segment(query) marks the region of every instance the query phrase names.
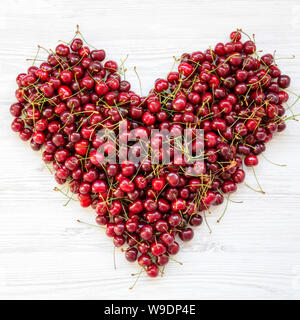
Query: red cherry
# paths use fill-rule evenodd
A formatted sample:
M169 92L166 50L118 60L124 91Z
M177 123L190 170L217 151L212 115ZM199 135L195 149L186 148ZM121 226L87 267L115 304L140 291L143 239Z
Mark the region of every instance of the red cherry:
M89 143L87 140L80 140L79 142L75 144L75 149L78 154L83 156L86 155L87 151L88 151Z
M258 160L257 156L253 155L248 155L244 160L246 166L257 166L258 164Z
M183 76L188 77L194 70L193 66L187 63L183 62L180 65L179 63L178 69L179 73L185 75Z
M164 178L157 178L152 180L152 184L153 190L157 191L161 191L164 187L165 186L165 182Z
M166 248L164 244L160 242L156 242L151 245L151 253L155 256L159 256L165 253L167 249Z
M153 227L150 225L145 225L141 228L140 233L140 235L142 239L147 241L152 239L153 235Z
M187 228L187 229L182 230L179 234L180 239L183 241L190 241L194 236L194 232L191 228Z
M169 86L168 81L167 81L163 79L160 79L156 81L155 84L155 89L157 92L161 92L167 90Z
M78 197L80 203L82 207L89 207L91 205L92 201L91 196L88 194L79 194Z
M72 93L71 89L67 86L63 85L64 86L60 86L58 90L58 93L62 100L65 100L69 98L72 94Z
M120 189L124 192L128 192L126 193L134 191L135 188L134 183L129 180L130 179L124 178L120 183Z

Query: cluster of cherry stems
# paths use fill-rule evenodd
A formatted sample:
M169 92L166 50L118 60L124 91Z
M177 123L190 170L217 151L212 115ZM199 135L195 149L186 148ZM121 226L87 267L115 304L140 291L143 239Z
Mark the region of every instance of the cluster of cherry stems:
M235 192L238 184L245 180L243 165L256 166L259 162L257 156L265 150L265 144L272 139L274 133L282 131L286 128L283 103L287 102L289 95L284 89L290 85L290 77L281 74L271 53L258 58L254 41L241 42L241 30L230 33L230 42L217 44L214 49L182 55L179 60L178 71L169 73L166 79L158 79L147 97L141 97L130 89L130 83L122 79L116 62L108 60L104 63L106 55L104 50L92 50L79 38L74 38L70 44L59 44L54 52L49 52L48 61L28 68L28 72L17 75L18 88L15 95L18 102L9 107L14 118L11 128L25 141L29 140L33 150L43 149L42 157L45 162L53 165L56 181L60 184L66 183L71 193L76 194L82 207L92 207L96 212L96 222L104 228L116 247L127 244L128 248L124 249L126 259L131 262L136 261L150 277L156 277L178 251L180 247L176 235L183 241L192 240L194 233L192 227L201 225L204 213L212 206L220 205L224 200L224 195ZM103 157L97 150L101 145L107 155L114 150L112 143L96 135L97 130L105 128L115 131L118 137L118 122L126 120L127 129L138 129L140 137L149 135L151 129L167 129L176 136L181 134L185 128L200 129L204 130L204 160L191 165L174 158L174 149L168 150L171 161L169 165L152 164L148 156L139 165L127 160L120 164L102 164ZM189 175L190 166L195 174ZM166 151L161 148L160 157ZM191 148L196 149L196 140Z

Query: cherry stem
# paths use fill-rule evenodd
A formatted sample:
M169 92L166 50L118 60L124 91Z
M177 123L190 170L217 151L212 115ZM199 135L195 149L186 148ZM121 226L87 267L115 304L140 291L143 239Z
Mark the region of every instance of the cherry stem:
M261 190L258 190L252 187L246 183L245 184L246 186L255 192L263 194L265 194L265 193L262 188L257 178L254 168L252 166L252 168L254 175L255 178L258 186L260 189Z
M280 167L287 167L287 165L285 164L278 164L270 160L263 154L262 153L263 158L272 164Z
M139 279L141 275L144 270L142 267L140 272L139 272L137 277L134 283L129 289L132 290L136 284Z
M266 194L265 193L262 188L257 177L254 167L252 167L253 173L257 183L260 189L262 194Z
M169 259L174 262L179 263L177 264L183 265L183 263L170 256L169 255Z
M141 96L143 96L142 90L142 86L141 81L136 69L137 69L135 65L134 67L134 71L137 77L139 82L140 92Z
M212 234L212 230L208 222L205 211L204 214L203 213L205 223L208 228L210 234Z
M114 245L113 252L113 257L114 269L116 270L117 269L116 266L116 248Z
M104 229L106 230L106 228L102 226L96 225L91 224L80 220L78 219L79 220L75 220L78 222L85 225L89 226L89 227Z
M222 214L217 221L218 224L224 216L227 211L229 203L230 195L231 194L228 194L227 199L226 205L224 210Z

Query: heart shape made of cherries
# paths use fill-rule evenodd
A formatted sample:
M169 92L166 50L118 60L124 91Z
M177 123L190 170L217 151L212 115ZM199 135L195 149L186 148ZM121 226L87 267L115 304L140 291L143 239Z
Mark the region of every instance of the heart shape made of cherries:
M142 97L131 90L130 82L122 79L124 68L119 68L116 62L106 59L105 50L91 50L78 35L68 44L59 44L54 52L49 52L48 60L37 66L30 66L27 72L17 75L16 102L9 109L14 118L11 127L25 141L29 140L33 151L43 148L42 159L53 166L57 183L66 185L72 194L76 194L82 207L92 207L96 213L96 222L105 229L107 236L112 237L115 247L128 246L124 250L127 261L136 261L150 277L156 277L180 248L179 241L190 241L194 234L193 228L202 224L203 214L213 206L222 204L225 196L237 191L237 185L245 180L243 165L251 167L258 165L258 155L265 151L265 144L272 139L275 133L283 131L286 127L285 104L290 97L285 90L290 84L290 77L282 74L271 53L259 57L253 40L241 41L242 31L238 30L230 33L230 40L227 44L219 43L214 48L182 55L178 61L178 71L170 72L165 79L158 79L147 97ZM119 141L128 142L128 133L120 133L119 125L122 121L129 130L134 130L139 138L148 137L153 129L167 130L177 137L187 128L192 130L201 129L204 134L202 159L189 163L181 156L175 155L174 139L168 151L162 147L162 141L155 139L159 159L168 154L170 161L166 164L154 163L148 153L138 164L128 159L118 163L103 163L103 157L120 152L115 140L97 134L97 130L110 130ZM138 155L142 149L131 142L128 147ZM190 146L194 152L201 143L193 139Z

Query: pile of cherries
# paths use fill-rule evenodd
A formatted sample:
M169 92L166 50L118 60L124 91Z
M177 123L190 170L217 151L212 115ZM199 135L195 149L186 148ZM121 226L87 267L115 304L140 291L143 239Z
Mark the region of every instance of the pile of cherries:
M30 147L36 151L43 148L42 157L45 162L53 165L56 181L60 184L67 183L71 192L77 195L81 206L93 208L97 213L96 222L105 228L107 236L112 237L115 247L126 245L125 256L128 261L136 261L152 277L156 277L180 247L177 236L183 241L191 240L194 234L193 227L202 225L202 214L213 206L223 203L225 194L235 192L238 184L245 180L244 166L256 166L259 162L257 156L265 150L266 143L272 139L274 134L285 129L285 109L283 105L290 97L285 90L290 84L290 76L282 75L271 53L258 58L254 41L241 42L241 31L231 32L229 43L218 43L214 48L182 55L179 62L178 71L169 73L166 79L158 79L148 97L141 97L130 89L130 82L121 79L117 63L106 59L105 50L92 50L76 37L70 45L60 44L39 67L31 66L26 73L19 74L16 80L18 87L15 95L18 102L9 107L14 118L11 127L23 141L30 140ZM138 129L141 136L150 134L151 129L166 129L180 136L185 128L203 129L205 157L202 163L187 164L184 160L175 164L174 149L168 151L172 163L165 165L153 164L148 156L139 165L127 160L119 164L102 164L103 156L97 149L102 146L106 154L110 154L115 148L111 141L97 135L97 131L104 128L114 130L118 137L118 123L125 120L128 130ZM194 174L189 174L192 167ZM161 149L159 154L166 152Z

